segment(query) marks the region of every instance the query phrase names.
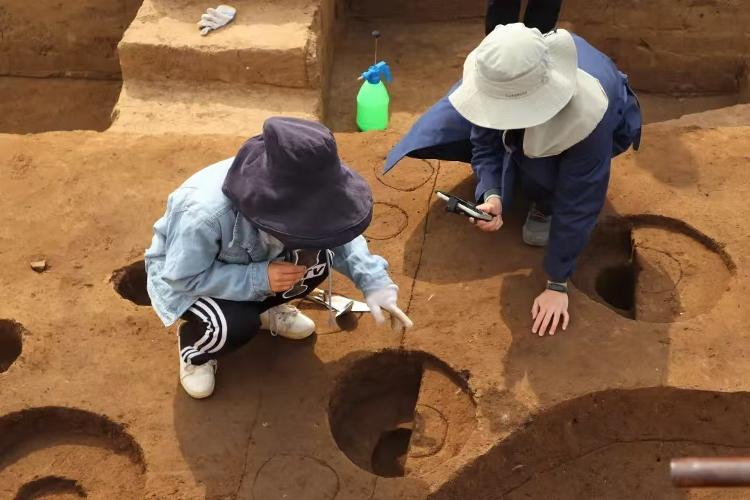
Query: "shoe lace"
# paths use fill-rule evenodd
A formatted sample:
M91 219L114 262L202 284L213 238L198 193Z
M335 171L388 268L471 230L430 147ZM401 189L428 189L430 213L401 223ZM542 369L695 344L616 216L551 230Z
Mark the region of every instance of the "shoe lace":
M539 222L546 222L549 216L537 208L535 204L531 207L530 214L530 218Z
M185 365L185 370L186 374L193 374L198 368L206 366L209 366L213 368L217 364L217 360L210 360L205 363L200 365L195 365L189 362L188 361Z
M274 336L278 336L279 325L285 325L299 313L297 308L288 304L281 304L269 312L270 333Z

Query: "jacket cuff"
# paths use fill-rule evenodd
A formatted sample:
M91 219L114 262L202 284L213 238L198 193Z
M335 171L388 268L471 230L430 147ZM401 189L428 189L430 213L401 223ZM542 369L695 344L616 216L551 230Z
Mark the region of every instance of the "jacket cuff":
M268 272L269 261L265 261L263 262L257 262L249 264L251 267L251 285L254 291L261 295L269 296L275 294L271 289Z
M372 276L368 276L360 281L357 286L362 293L366 296L376 290L385 288L395 284L386 271L382 273Z
M487 202L490 198L491 197L496 197L502 201L501 190L496 188L493 188L486 190L482 196L482 200L483 202Z

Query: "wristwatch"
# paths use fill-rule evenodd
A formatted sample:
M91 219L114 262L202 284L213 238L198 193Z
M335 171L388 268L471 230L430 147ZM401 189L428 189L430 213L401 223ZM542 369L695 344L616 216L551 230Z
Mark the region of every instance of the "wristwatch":
M568 293L568 289L567 282L555 282L548 280L547 282L546 289L551 290L562 293Z

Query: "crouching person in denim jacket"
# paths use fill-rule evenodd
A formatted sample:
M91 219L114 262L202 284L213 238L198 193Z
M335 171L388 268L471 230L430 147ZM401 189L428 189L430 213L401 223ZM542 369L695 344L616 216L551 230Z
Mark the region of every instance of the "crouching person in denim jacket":
M389 277L385 259L371 254L362 235L372 219L372 194L366 181L340 161L334 137L323 125L299 119L270 117L264 124L263 133L245 142L236 157L211 165L193 175L169 197L165 215L155 223L151 247L146 251L147 287L155 312L167 327L182 318L179 333L180 380L185 391L196 399L213 394L218 357L247 343L261 328L290 339L303 339L314 333L315 323L287 302L305 296L330 277L331 267L345 275L362 291L377 323L384 322L383 308L405 328L413 324L397 305L398 288Z

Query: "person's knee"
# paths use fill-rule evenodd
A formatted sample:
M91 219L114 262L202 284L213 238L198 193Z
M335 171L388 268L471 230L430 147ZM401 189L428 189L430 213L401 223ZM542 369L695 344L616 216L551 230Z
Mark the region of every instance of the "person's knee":
M229 328L228 334L228 338L232 339L235 343L245 343L254 337L260 329L261 322L259 314L244 314L235 318Z

